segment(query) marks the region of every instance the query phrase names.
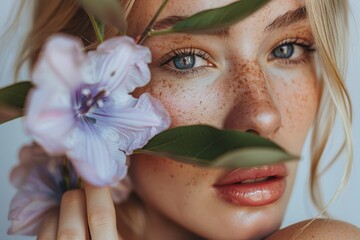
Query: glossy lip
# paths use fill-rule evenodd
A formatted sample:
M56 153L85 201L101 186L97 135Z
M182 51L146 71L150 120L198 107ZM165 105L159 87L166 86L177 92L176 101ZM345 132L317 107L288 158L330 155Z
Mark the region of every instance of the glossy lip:
M286 166L282 163L277 165L272 165L252 168L244 169L237 169L226 174L219 179L214 185L220 198L232 204L243 206L263 206L274 202L282 197L286 188L286 177L288 173ZM269 178L263 181L250 183L242 183L243 181L250 180L259 179L261 178Z

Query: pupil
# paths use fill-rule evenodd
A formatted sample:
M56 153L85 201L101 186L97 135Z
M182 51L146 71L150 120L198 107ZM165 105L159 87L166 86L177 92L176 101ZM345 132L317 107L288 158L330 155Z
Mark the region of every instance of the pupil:
M173 63L176 68L182 70L190 69L194 67L195 63L195 56L193 55L181 55L179 56L178 56L173 59Z
M292 45L284 45L282 46L281 46L275 49L274 54L275 57L280 58L289 58L293 55L294 51L294 46Z

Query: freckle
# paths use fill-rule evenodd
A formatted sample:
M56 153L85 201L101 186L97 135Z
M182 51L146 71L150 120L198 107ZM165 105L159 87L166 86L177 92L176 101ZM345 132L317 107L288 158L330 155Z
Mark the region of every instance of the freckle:
M180 164L180 168L183 168L183 164Z
M192 181L192 185L195 186L196 186L197 182L197 179L195 179Z
M190 198L190 197L192 193L192 191L190 189L186 195L186 198ZM186 205L186 204L185 203L185 205Z
M170 176L173 180L174 176L172 173Z

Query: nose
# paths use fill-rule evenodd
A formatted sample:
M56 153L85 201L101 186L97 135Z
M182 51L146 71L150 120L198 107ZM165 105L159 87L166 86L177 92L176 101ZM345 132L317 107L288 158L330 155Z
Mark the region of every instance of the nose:
M275 95L269 84L267 82L265 75L259 65L253 65L250 67L246 67L246 72L241 70L234 79L237 85L237 90L234 95L234 100L232 108L226 117L224 124L224 128L229 129L237 129L242 131L255 133L267 138L272 138L276 135L280 128L282 123L281 120L281 115L278 106L274 101L272 95Z

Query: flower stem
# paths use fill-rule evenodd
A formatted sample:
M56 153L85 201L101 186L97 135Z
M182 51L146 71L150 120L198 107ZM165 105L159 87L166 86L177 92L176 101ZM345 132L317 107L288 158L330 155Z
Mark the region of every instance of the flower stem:
M149 35L149 34L152 30L152 28L154 25L159 16L169 1L170 0L164 0L157 11L154 16L149 23L142 34L141 35L140 40L139 38L138 44L141 45Z
M104 33L103 29L100 29L99 25L95 18L89 11L85 9L86 12L90 20L95 32L97 40L101 43L104 41Z

